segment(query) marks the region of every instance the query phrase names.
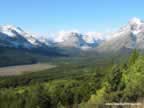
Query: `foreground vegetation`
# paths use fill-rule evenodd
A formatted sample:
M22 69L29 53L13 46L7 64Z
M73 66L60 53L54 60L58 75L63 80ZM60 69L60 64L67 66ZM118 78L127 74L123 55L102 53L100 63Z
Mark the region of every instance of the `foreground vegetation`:
M0 108L73 108L77 107L84 108L92 108L92 105L97 105L98 108L101 106L98 106L107 102L134 102L144 96L144 91L143 87L144 81L144 57L140 55L137 51L134 51L126 62L116 63L112 61L98 62L93 62L96 60L87 60L87 62L80 61L76 63L77 62L68 62L60 63L57 67L52 69L46 70L36 73L26 74L21 76L7 77L0 77Z

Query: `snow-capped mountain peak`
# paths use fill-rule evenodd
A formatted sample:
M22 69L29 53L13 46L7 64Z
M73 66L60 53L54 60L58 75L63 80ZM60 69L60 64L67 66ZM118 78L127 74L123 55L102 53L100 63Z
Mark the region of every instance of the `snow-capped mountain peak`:
M130 21L129 19L129 24L132 25L140 25L144 22L142 20L136 17L132 18Z
M36 38L38 37L30 33L26 32L19 27L17 27L13 25L3 25L5 26L0 26L0 40L5 41L5 42L10 44L10 46L13 46L17 48L18 47L22 47L30 49L30 48L39 47L48 46L48 41L40 41L40 39Z
M69 31L71 32L67 31L59 31L61 32L57 33L55 39L54 37L54 42L59 42L57 43L62 42L63 42L70 39L70 38L73 39L79 36L79 33L77 32Z
M114 37L100 45L97 49L99 50L97 51L117 51L124 48L129 49L144 49L144 22L138 18L132 18L128 23L128 24L122 27L117 31L113 33L111 37Z
M102 33L96 32L88 32L84 34L83 38L87 43L91 43L91 44L99 41L100 42L104 40L105 38Z
M139 33L144 31L144 23L141 19L134 17L136 18L132 18L129 22L129 25L132 33L135 35L137 35Z
M24 32L21 28L14 25L6 25L2 26L3 29L13 31L11 30L18 32L19 33Z
M53 40L55 40L53 41L59 45L59 46L66 47L79 47L82 41L82 36L81 38L82 35L80 33L71 31L70 32L64 31L60 31L62 32L57 33Z
M95 47L99 44L104 40L104 38L101 33L96 32L92 32L82 33L70 31L71 32L66 31L62 31L58 33L57 34L54 38L54 40L53 38L54 42L58 44L58 46L65 47L71 47L83 49L88 49L94 47Z
M20 34L24 31L19 27L17 27L13 25L3 25L5 26L0 26L0 32L2 32L7 35L13 37L15 37L16 36L14 32L16 32Z

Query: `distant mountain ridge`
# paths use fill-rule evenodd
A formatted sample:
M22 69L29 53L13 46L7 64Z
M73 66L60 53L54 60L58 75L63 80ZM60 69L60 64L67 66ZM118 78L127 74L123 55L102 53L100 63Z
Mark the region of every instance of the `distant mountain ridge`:
M26 32L22 29L19 27L14 26L12 25L8 25L0 26L0 47L6 47L21 48L25 48L30 50L33 49L40 49L49 50L49 48L56 50L55 48L67 50L72 50L76 49L76 51L88 51L93 50L97 52L103 52L101 53L108 52L115 52L124 49L137 49L144 50L144 22L138 18L132 18L128 23L128 24L122 27L117 31L112 33L106 34L101 33L97 32L90 32L84 33L67 31L63 31L56 34L51 40L46 37L38 37L33 34ZM109 35L109 37L106 36Z

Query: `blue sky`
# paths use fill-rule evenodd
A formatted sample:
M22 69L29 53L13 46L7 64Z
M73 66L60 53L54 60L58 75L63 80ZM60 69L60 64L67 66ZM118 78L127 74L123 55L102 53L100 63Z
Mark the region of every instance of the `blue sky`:
M144 1L142 0L0 0L0 25L7 24L11 24L19 26L29 31L43 33L52 32L56 32L62 30L78 30L82 32L93 31L101 31L99 32L105 31L103 32L113 29L118 28L122 25L127 23L127 21L133 17L138 17L142 19L144 19Z

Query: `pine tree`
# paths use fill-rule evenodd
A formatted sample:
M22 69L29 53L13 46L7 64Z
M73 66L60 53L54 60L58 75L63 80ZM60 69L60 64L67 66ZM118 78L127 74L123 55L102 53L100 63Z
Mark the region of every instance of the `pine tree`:
M129 58L128 64L131 65L135 63L139 56L139 52L135 49L132 53L130 57Z
M116 65L115 65L112 70L112 72L109 78L109 81L108 81L110 85L110 90L112 91L116 91L120 89L121 87L120 88L121 84L122 72L118 66Z

